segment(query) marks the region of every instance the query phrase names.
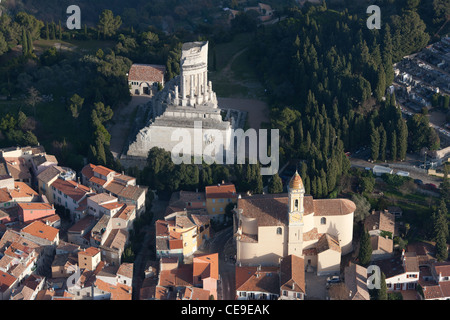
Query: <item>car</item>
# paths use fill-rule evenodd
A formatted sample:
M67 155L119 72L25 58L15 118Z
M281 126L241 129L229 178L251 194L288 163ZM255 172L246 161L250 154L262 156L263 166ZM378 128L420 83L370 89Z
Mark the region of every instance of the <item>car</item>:
M331 276L333 277L328 277L327 279L327 283L331 284L332 283L339 283L341 281L339 277L340 276Z
M423 185L423 181L419 179L415 179L414 182L415 183L419 185Z

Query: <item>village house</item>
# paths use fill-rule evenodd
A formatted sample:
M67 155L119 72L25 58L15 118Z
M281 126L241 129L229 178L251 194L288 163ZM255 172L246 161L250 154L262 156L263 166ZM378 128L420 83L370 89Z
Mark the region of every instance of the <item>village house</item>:
M280 268L280 294L279 298L282 300L304 300L306 293L305 270L304 263L304 259L295 255L290 255L281 259Z
M422 295L423 300L450 300L450 262L439 262L433 261L429 265L420 267L420 276L419 283L421 287Z
M140 64L135 63L131 67L128 74L128 83L131 95L148 95L153 96L158 90L159 86L164 86L164 79L166 68L164 65Z
M344 274L344 281L336 284L331 284L330 288L328 289L328 293L330 300L370 300L370 296L367 284L367 269L364 267L350 262L348 266L345 267Z
M138 217L145 210L146 194L149 188L136 185L136 179L127 175L121 174L103 166L97 166L92 164L88 164L82 169L81 173L82 183L96 191L98 193L107 193L117 198L119 202L129 204L136 207L136 213Z
M386 275L386 284L388 292L393 291L412 290L416 290L419 278L420 269L419 268L419 261L415 252L405 252L403 249L401 256L397 256L387 259L373 261L372 264L379 266L381 271Z
M280 284L279 267L271 266L236 266L236 300L277 300L280 295Z
M78 253L78 266L82 269L86 269L92 271L96 269L101 260L101 253L99 249L94 247L89 247L89 248L81 250Z
M223 183L215 186L206 186L205 188L206 208L208 213L211 217L211 219L219 219L223 220L224 215L226 210L226 206L231 203L236 204L238 197L234 184L230 183Z
M59 230L56 228L47 225L40 221L35 221L23 228L20 233L24 237L42 246L48 246L54 248L58 245L59 241Z
M51 188L51 184L57 179L60 178L64 180L75 180L76 176L75 172L69 168L57 166L51 166L46 168L37 175L38 190L41 195L45 195L47 199L53 199L53 192Z
M36 274L32 274L26 278L23 284L19 287L13 290L11 294L10 300L35 300L36 296L37 296L38 292L42 290L45 284L45 277Z
M158 220L155 222L156 230L156 251L157 257L176 257L180 260L193 254L204 244L204 241L210 238L210 219L205 210L199 210L195 210L176 212L166 216L164 220Z
M55 215L55 209L51 204L47 203L18 203L18 209L19 220L25 223L33 222L33 221L48 217Z
M377 211L373 210L369 216L364 220L364 226L369 234L372 248L372 260L376 260L390 258L393 254L393 250L394 246L393 242L393 238L396 234L395 215L391 213L387 210L381 211Z
M51 185L53 196L48 199L50 203L64 207L70 215L72 221L77 221L82 218L87 214L87 197L95 193L89 188L72 180L65 180L58 177Z
M160 268L158 282L153 291L155 300L209 300L212 296L217 300L217 283L219 279L218 264L218 253L194 256L192 264L181 264L178 259L174 258L164 257L160 259Z
M67 232L68 240L71 243L76 244L82 247L87 247L90 243L90 232L96 223L95 217L91 215L87 215L78 221L69 228Z

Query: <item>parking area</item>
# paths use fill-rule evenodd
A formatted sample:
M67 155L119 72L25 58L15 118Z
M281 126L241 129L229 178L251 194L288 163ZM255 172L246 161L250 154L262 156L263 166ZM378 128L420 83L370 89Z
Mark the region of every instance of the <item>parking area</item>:
M327 296L326 281L327 283L327 276L317 276L316 273L310 272L306 272L305 274L306 286L306 300L325 300Z

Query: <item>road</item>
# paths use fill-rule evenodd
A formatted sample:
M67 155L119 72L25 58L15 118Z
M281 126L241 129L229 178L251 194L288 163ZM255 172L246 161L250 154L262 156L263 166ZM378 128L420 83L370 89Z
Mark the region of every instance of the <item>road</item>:
M410 177L414 179L418 179L422 180L424 184L430 183L438 186L443 180L439 177L428 175L425 170L418 167L421 162L417 159L411 157L407 157L407 160L403 162L397 162L393 163L389 162L385 163L372 163L366 160L360 158L350 157L350 162L352 167L361 168L372 168L376 165L381 165L388 166L394 170L394 174L399 171L405 171L410 173Z
M226 255L233 249L229 247L234 245L233 241L232 243L233 227L232 226L224 229L214 234L206 246L202 249L197 251L196 254L219 253L219 268L220 280L218 284L218 300L235 300L235 264L227 259Z

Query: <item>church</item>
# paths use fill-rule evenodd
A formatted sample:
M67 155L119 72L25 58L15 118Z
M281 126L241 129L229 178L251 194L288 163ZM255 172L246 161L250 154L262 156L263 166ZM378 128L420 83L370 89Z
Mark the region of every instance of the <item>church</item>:
M314 199L309 195L305 195L305 189L300 175L296 172L289 182L288 194L267 194L247 196L239 198L235 211L235 231L237 251L236 261L237 265L258 266L277 266L283 257L294 255L304 258L306 271L316 271L318 275L326 275L339 274L341 257L353 251L352 241L353 235L353 219L356 206L350 199Z

